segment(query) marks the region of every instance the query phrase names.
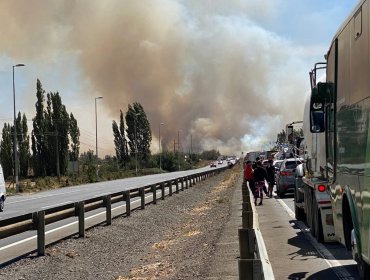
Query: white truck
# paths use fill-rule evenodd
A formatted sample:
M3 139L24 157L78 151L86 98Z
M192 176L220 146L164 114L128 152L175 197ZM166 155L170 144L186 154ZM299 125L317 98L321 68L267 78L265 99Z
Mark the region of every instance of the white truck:
M3 174L3 170L0 164L0 211L1 213L4 209L4 204L6 197L6 191L5 182Z
M332 242L336 241L334 228L330 195L327 187L328 183L323 172L326 164L325 143L325 133L311 133L310 128L310 102L311 98L309 97L305 104L303 120L303 133L304 139L297 148L301 151L300 153L303 158L305 163L297 167L295 172L296 178L296 186L294 196L295 215L297 220L306 221L308 226L311 230L312 235L320 242ZM322 65L318 63L313 70L311 75L316 75L317 67L321 69Z

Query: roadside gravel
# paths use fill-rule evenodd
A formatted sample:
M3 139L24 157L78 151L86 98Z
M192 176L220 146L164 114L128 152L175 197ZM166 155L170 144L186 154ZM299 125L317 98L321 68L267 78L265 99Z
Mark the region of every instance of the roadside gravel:
M37 257L30 255L0 270L0 279L8 280L17 279L21 280L44 279L91 279L130 280L139 279L143 280L166 279L206 279L209 274L210 264L214 257L215 248L220 235L231 214L231 199L241 173L239 166L235 167L199 183L191 188L160 201L155 205L148 205L144 211L133 211L130 217L119 217L113 220L112 225L108 226L99 226L87 231L85 238L71 238L48 247L46 257Z

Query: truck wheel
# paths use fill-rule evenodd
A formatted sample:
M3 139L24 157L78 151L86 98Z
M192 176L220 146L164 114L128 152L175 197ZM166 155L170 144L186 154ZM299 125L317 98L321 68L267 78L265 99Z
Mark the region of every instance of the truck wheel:
M277 194L280 198L284 198L285 197L285 193L279 189L279 186L276 186L277 190L277 192L276 190Z
M278 192L278 195L280 198L284 198L285 197L285 193L283 192Z
M297 220L303 221L305 220L305 216L304 209L302 208L297 207L296 204L298 202L297 197L298 197L297 192L297 190L295 190L294 194L294 198L295 204L294 202L295 212L295 216Z
M321 243L323 243L324 242L323 231L321 215L319 209L316 214L317 216L315 220L316 220L315 233L316 240Z
M317 205L318 205L315 196L313 199L314 206L313 209L313 229L314 235L317 241L321 243L324 241L322 224L321 215Z
M1 213L4 209L4 198L0 198L0 211Z
M358 270L360 277L360 279L370 279L370 266L361 258L360 257L357 263Z

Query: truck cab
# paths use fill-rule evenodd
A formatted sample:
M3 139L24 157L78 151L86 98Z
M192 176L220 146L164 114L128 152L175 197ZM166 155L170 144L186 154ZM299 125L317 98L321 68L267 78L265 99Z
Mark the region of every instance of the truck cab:
M1 213L4 209L4 204L6 197L6 191L5 182L3 174L3 170L0 164L0 211Z

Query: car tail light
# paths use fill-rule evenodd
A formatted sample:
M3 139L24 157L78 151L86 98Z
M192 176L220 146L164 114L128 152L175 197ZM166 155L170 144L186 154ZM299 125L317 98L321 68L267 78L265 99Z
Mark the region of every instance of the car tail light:
M324 185L319 185L318 187L318 191L321 192L325 192L326 188L326 186Z
M292 174L292 172L288 171L281 171L280 174L282 176L291 176Z

